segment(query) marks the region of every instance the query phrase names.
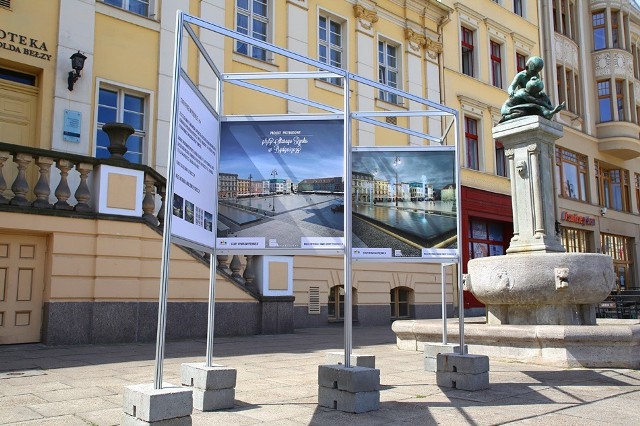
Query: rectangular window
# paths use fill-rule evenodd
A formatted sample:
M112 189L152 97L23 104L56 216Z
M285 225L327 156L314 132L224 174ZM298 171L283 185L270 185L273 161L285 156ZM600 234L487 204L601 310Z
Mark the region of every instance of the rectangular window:
M599 114L600 122L605 122L612 121L612 114L611 95L610 82L606 80L597 82L597 86L599 103Z
M490 58L491 62L492 84L496 87L503 88L502 77L502 70L501 49L501 45L498 43L492 41L490 42L491 52Z
M472 30L462 27L461 30L461 35L462 39L461 41L462 63L462 73L474 77L474 33Z
M343 62L343 47L342 24L328 17L319 16L319 33L318 38L319 42L318 49L318 61L340 68L342 68ZM324 79L331 84L342 85L342 79L338 78Z
M524 1L526 0L514 0L514 13L522 17L524 17Z
M519 72L525 70L526 66L526 56L518 53L516 53L516 64L517 72Z
M620 290L637 289L637 286L633 282L633 256L632 254L633 240L634 239L618 235L601 233L601 241L602 253L612 257L616 279L616 287Z
M623 121L627 118L625 116L624 99L624 82L620 80L616 80L616 105L618 116L618 121Z
M379 83L395 88L399 88L399 79L398 46L382 41L378 41L378 48L379 74ZM379 94L380 99L391 103L398 104L403 101L396 95L380 89Z
M142 164L143 156L143 149L145 145L146 135L145 127L146 119L146 101L144 97L126 92L120 89L104 88L100 88L98 98L97 133L96 158L109 158L110 154L107 148L109 145L109 140L105 132L102 131L102 127L105 123L112 122L120 122L131 125L134 129L134 133L127 139L126 145L128 150L123 156L132 163Z
M510 240L505 227L502 222L484 220L486 219L470 218L469 235L469 259L481 258L491 256L503 255L508 247Z
M268 0L236 0L236 31L249 36L255 39L267 42L268 37L269 16L268 13ZM267 50L242 42L236 41L236 52L261 60L267 61Z
M496 175L504 177L508 177L507 170L507 165L504 146L501 142L497 141L495 143L496 171Z
M620 169L606 164L596 160L595 164L596 180L598 187L599 205L616 210L630 212L630 201L629 174L628 170Z
M466 166L471 169L479 170L478 128L478 120L469 117L465 117L465 134L466 162Z
M150 7L151 5L150 0L103 0L104 3L112 5L137 14L146 17L150 16Z
M562 243L568 253L590 253L590 244L592 232L584 230L571 228L561 227L561 237Z
M565 198L569 198L586 202L588 201L587 192L587 185L588 179L587 174L588 162L586 156L556 146L556 185L558 195Z
M598 50L606 48L606 38L605 15L603 11L601 12L597 12L592 14L592 24L593 36L594 50Z
M613 48L620 48L619 39L619 31L618 16L618 12L612 11L611 14L611 33L612 37L611 44Z

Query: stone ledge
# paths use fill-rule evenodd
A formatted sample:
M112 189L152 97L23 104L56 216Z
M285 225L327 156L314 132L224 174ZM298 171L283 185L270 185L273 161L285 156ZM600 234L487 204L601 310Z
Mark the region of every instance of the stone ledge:
M473 318L470 323L465 321L464 337L470 353L490 356L492 359L512 362L529 363L562 367L587 367L640 368L640 320L614 320L598 321L598 325L592 326L526 325L486 325ZM442 341L442 320L409 320L394 322L392 328L396 335L398 349L420 351L423 347L423 343ZM457 318L448 323L448 340L456 343L459 338Z

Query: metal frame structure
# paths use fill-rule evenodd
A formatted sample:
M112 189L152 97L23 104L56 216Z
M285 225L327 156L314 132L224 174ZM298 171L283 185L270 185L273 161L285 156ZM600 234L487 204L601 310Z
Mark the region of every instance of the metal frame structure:
M174 62L172 116L171 123L166 200L173 199L173 158L178 120L177 114L179 98L178 87L178 77L182 71L183 31L187 33L216 76L216 103L214 108L222 120L235 120L233 115L226 116L222 115L223 95L223 83L232 84L326 111L331 115L340 115L344 120L344 197L351 195L351 180L352 120L357 120L424 139L441 146L453 127L454 133L456 197L457 212L461 212L460 188L458 111L409 93L360 76L269 43L258 40L182 12L178 10L177 14ZM243 42L296 61L322 71L304 72L227 73L220 72L197 35L194 26L201 30L207 30L233 40ZM343 110L337 108L260 85L253 82L257 80L290 79L316 79L321 78L340 78L343 83ZM165 215L159 305L154 388L162 389L162 367L164 352L171 227L171 203L165 203ZM397 111L351 111L349 95L352 82L395 94L423 106L423 110ZM344 337L345 367L351 367L352 339L352 205L344 201L344 280L345 294ZM452 119L440 137L377 120L385 117L447 117ZM460 266L461 215L457 214L457 262L443 258L442 272L443 286L443 305L446 303L444 266L458 264L460 348L464 348L464 310L462 300L462 275ZM212 366L215 302L215 262L216 248L211 253L206 365ZM443 309L443 333L446 341L446 304ZM412 262L422 262L420 258L412 258Z

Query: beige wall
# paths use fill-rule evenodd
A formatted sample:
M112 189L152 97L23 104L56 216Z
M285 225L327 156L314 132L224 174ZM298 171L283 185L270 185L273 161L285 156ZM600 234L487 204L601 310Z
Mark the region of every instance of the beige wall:
M45 271L45 301L152 301L158 299L161 267L162 238L146 224L117 221L63 218L3 212L3 222L0 232L30 235L44 235L48 237ZM170 301L206 301L208 297L209 268L189 255L174 244L171 250L170 276L168 296ZM216 284L216 300L222 302L255 301L234 284L217 275Z

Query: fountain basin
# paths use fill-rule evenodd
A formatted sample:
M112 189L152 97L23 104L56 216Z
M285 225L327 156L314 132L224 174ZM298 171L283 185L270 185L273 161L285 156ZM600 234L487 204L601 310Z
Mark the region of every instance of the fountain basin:
M543 253L529 252L475 259L468 261L468 273L465 279L465 289L471 291L477 299L487 306L488 324L532 324L595 325L595 305L606 298L614 288L615 278L611 256L591 253Z

